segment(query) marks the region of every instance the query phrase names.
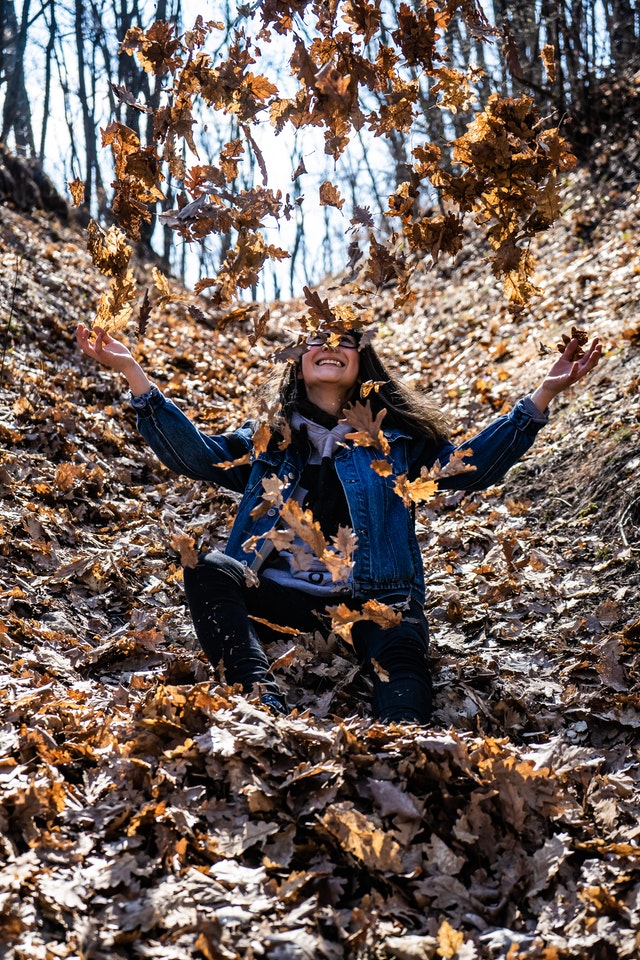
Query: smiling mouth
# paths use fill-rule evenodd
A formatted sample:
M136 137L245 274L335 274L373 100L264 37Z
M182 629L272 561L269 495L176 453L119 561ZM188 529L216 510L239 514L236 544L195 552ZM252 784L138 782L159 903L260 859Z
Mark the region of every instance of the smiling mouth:
M327 364L336 366L341 368L343 366L342 362L336 359L326 358L319 360L317 366L327 365Z

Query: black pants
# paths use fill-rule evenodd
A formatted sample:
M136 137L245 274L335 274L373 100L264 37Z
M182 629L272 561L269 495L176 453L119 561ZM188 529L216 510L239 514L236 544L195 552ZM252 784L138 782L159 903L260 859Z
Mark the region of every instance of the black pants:
M318 597L265 579L256 586L250 586L246 578L246 568L236 560L216 551L200 561L196 568L184 568L184 581L186 596L198 639L207 657L214 666L223 661L227 681L232 684L239 683L248 693L256 682L262 685L266 693L282 696L275 679L269 672L269 664L260 638L273 639L273 632L249 619L250 614L281 626L291 626L302 632L321 631L327 633L327 619L322 617L326 605L332 606L339 599ZM383 722L428 722L431 706L431 681L428 663L428 629L422 606L411 599L399 625L385 629L370 621L358 621L352 627L352 641L361 665L373 682L373 715ZM377 598L387 603L401 602L405 597L387 595ZM362 603L349 597L348 605L356 609Z

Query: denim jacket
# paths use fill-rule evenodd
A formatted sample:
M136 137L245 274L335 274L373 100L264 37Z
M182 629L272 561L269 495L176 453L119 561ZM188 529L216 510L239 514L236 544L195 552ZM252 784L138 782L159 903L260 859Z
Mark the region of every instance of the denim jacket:
M471 449L474 453L463 462L472 464L476 470L456 474L439 481L440 489L480 490L500 481L532 444L538 431L548 421L528 396L459 448L448 442L438 445L427 439L416 439L401 430L387 429L393 475L384 478L371 468L372 461L382 458L379 450L347 443L335 456L335 468L345 493L354 532L359 540L354 554L353 593L361 599L401 593L424 603L424 572L411 512L394 489L395 478L405 473L410 480L418 476L423 465L430 469L437 459L444 466L455 449ZM232 432L210 437L198 430L177 406L154 387L148 394L132 399L140 432L162 462L174 472L199 480L209 481L242 495L225 552L258 572L273 545L263 538L278 522L279 512L274 506L255 519L250 512L261 502L264 491L262 479L275 473L285 484L282 492L285 500L294 492L305 463L301 445L292 443L282 451L274 444L255 458L252 440L255 422L251 420ZM249 538L257 538L257 546L247 553L242 547ZM249 455L249 461L224 468L219 465L242 459Z

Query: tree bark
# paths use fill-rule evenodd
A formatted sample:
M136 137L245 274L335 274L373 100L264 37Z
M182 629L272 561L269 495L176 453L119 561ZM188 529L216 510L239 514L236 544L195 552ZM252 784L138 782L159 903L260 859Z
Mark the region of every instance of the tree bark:
M50 4L51 12L51 17L47 45L45 51L45 77L43 111L39 152L38 156L40 164L44 162L50 105L52 69L52 59L54 51L57 34L56 9L55 0L51 0Z
M12 131L17 155L35 157L35 144L32 127L31 109L25 84L24 61L28 35L30 0L24 0L21 23L19 27L15 10L15 6L12 0L7 0L3 5L3 63L6 80L5 98L3 108L3 120L0 140L6 143Z

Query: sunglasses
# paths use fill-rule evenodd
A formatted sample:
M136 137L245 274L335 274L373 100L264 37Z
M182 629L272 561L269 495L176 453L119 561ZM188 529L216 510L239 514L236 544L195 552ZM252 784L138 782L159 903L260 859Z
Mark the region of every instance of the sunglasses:
M338 346L344 349L357 349L358 345L355 336L348 334L342 334L336 342L331 342L331 335L316 333L308 336L305 342L308 347L317 347L328 343L332 346Z

